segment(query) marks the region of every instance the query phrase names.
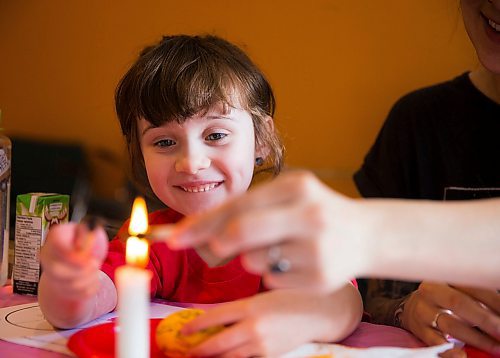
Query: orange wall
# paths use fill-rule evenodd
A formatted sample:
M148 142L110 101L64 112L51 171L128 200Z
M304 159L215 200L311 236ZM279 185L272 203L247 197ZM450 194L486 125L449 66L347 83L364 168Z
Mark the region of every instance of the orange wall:
M391 106L398 97L412 89L444 80L476 66L476 59L462 26L457 0L382 1L322 0L305 1L273 0L236 1L232 0L190 1L106 1L26 0L0 2L0 106L4 115L4 126L8 134L50 139L82 141L91 152L102 149L110 151L123 158L123 144L113 105L113 93L116 83L144 45L154 42L163 34L186 33L216 33L243 47L268 76L275 90L278 103L276 122L285 139L288 164L293 167L304 167L314 170L328 183L343 192L356 195L350 176L360 164ZM121 179L121 170L94 162L97 190L110 196Z

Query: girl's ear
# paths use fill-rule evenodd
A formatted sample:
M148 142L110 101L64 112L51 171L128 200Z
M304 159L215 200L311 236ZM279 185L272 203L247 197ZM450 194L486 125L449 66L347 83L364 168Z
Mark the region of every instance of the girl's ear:
M263 127L265 134L257 141L255 151L255 158L262 158L265 160L269 155L271 151L268 141L262 139L271 137L271 136L274 131L274 122L271 116L266 115L263 119Z

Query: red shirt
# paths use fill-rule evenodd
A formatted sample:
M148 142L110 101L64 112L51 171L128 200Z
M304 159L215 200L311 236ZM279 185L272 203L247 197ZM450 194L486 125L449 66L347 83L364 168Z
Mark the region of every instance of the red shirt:
M225 302L247 297L266 290L262 283L261 277L247 272L243 267L239 256L222 266L210 268L194 249L188 249L176 251L169 249L165 243L153 243L150 248L148 269L152 272L151 291L151 296L176 302L189 303L216 303ZM114 282L114 273L117 267L125 264L125 242L119 238L127 237L128 220L123 225L115 238L110 242L108 255L101 268ZM170 209L165 209L149 214L149 224L158 224L175 223L184 216Z

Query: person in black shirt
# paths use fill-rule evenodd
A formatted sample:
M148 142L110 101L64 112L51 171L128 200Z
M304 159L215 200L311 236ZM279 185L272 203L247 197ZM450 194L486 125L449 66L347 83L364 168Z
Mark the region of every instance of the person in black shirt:
M373 146L368 153L361 168L353 177L361 196L369 197L444 200L489 198L500 194L500 0L461 0L464 23L481 63L478 69L463 74L450 81L415 91L401 98L391 110ZM436 344L444 342L447 335L487 350L495 346L500 347L498 337L493 337L469 324L478 313L479 308L500 314L484 304L484 296L500 303L500 296L496 291L486 292L443 284L368 280L364 299L365 307L375 322L399 326L408 329L427 344ZM463 314L459 315L453 309L460 304ZM442 259L447 260L446 252L442 252Z

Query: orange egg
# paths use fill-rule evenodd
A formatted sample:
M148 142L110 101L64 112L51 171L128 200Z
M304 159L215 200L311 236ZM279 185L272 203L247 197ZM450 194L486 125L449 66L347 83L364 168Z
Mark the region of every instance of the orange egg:
M171 314L163 319L157 327L156 332L156 342L159 349L168 357L187 357L187 353L190 349L206 340L211 336L221 331L225 327L221 326L214 326L194 333L189 335L184 335L180 333L181 328L188 322L194 319L206 311L199 309L185 309Z

